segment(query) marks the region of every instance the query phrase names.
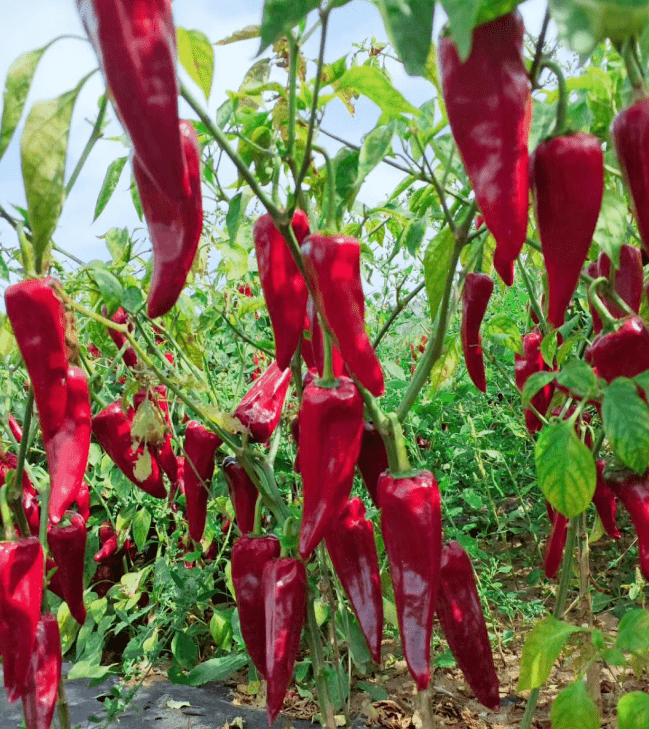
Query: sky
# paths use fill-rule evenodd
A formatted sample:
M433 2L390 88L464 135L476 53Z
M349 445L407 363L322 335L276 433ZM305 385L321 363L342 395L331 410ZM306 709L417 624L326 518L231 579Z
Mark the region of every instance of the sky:
M83 76L97 67L96 57L85 37L74 0L2 0L3 31L0 46L0 81L3 89L9 67L20 54L43 46L57 36L68 35L77 37L60 39L42 57L29 94L23 119L0 163L0 204L11 213L13 205L26 206L20 170L20 136L27 111L35 101L53 98L73 88ZM112 227L140 227L129 193L130 174L128 164L110 202L94 224L92 220L95 203L107 168L111 161L129 151L119 142L102 139L95 146L72 192L66 201L54 238L57 244L84 261L109 258L105 244L99 237ZM261 23L263 0L241 0L229 3L217 3L212 0L174 0L173 9L176 24L185 28L201 30L213 43L248 25ZM324 62L331 62L353 51L353 44L368 40L387 41L379 13L373 4L364 0L354 0L332 13ZM215 74L208 108L213 118L216 108L227 98L225 91L237 89L248 69L255 61L259 42L254 39L215 48ZM89 136L97 111L97 102L104 90L101 74L95 74L85 85L76 103L70 132L66 180L74 167ZM357 144L374 126L379 116L378 107L368 100L360 98L353 118L338 100L328 105L323 128ZM373 205L385 198L399 181L402 173L381 164L367 179L359 196L360 201ZM434 87L425 79L408 76L398 63L390 65L394 86L416 107L434 95ZM526 0L520 7L528 32L539 34L545 8L545 0ZM16 235L4 220L0 220L0 245L6 248L17 245ZM306 57L315 60L319 41L317 33L305 48ZM122 127L112 120L105 136L120 136ZM435 33L445 21L438 4L435 20ZM319 142L334 154L338 145L322 138ZM193 117L192 113L181 100L180 116ZM192 83L181 68L180 77L192 87ZM195 98L201 98L201 92L194 86ZM110 119L114 120L114 112L109 108Z

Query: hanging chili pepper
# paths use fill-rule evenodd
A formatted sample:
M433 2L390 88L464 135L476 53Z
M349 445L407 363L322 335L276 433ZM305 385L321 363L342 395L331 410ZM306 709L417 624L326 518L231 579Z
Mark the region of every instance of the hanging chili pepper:
M317 369L318 375L322 378L324 371L324 340L318 317L317 311L313 300L310 296L307 301L307 315L309 323L309 330L311 335L310 346L313 368ZM332 356L332 369L334 377L338 377L343 374L345 370L345 366L340 352L336 346L331 344ZM311 365L306 364L311 370Z
M616 523L616 499L615 492L603 474L607 464L604 459L596 459L597 476L596 487L593 497L593 502L603 526L608 535L613 539L619 539L621 536Z
M69 519L69 524L65 526L60 524L48 526L47 540L48 546L58 570L59 582L63 594L63 598L67 604L73 618L81 625L86 621L86 610L83 599L84 586L83 582L84 576L85 552L87 536L85 523L81 515L71 512L65 514Z
M515 354L515 378L518 388L522 391L525 383L530 376L537 372L551 370L544 361L540 349L542 337L538 330L535 329L522 337L524 355ZM545 415L553 397L555 386L553 382L545 386L531 399L531 403L541 415ZM532 434L538 432L543 426L542 422L531 409L525 408L525 420L528 431Z
M625 377L632 378L649 369L649 334L642 320L636 316L629 316L621 321L621 326L615 331L604 334L599 334L585 351L585 359L595 370L597 375L605 379L609 383L617 377Z
M486 392L486 382L483 357L481 344L480 329L494 286L493 280L487 274L472 272L467 275L463 291L463 312L461 328L461 337L465 361L469 375L475 386L482 392Z
M35 641L30 663L30 668L23 701L26 729L50 729L56 704L62 666L61 643L57 618L49 612L41 615L37 628Z
M461 62L456 48L450 37L441 37L438 48L438 62L444 100L451 129L485 222L497 242L493 264L506 285L513 284L513 265L520 252L526 237L528 217L528 151L527 144L531 115L530 83L522 56L524 28L520 14L516 11L474 28L471 52L466 62Z
M363 402L352 380L346 377L339 377L335 387L324 387L315 382L310 383L304 388L299 415L300 445L300 460L304 499L299 544L300 554L304 560L309 557L333 522L341 513L348 499L353 482L354 470L360 451L363 423Z
M117 553L118 549L118 542L117 535L112 527L108 522L104 522L101 526L99 532L99 538L102 546L94 556L94 560L98 562L105 562Z
M490 642L476 586L474 574L469 557L458 542L452 541L441 550L440 587L437 605L437 613L449 646L470 687L479 701L488 708L494 710L499 710L499 683L494 664Z
M141 164L138 157L133 157L133 171L138 188L153 248L153 268L147 304L147 313L152 319L164 315L174 306L184 286L195 257L201 235L203 218L200 161L200 150L196 134L190 122L181 119L179 126L185 161L186 173L190 186L187 196L178 201L171 199L166 190L158 188Z
M133 368L138 364L138 359L134 349L130 345L124 350L123 357L124 362L129 368ZM129 325L129 330L133 329L127 314L123 308L120 306L110 320L121 325ZM122 333L111 328L107 328L110 337L120 352L122 348L126 343L126 338ZM105 306L102 309L102 314L107 317L107 310Z
M388 457L383 438L372 423L366 422L363 425L363 431L360 450L357 464L363 480L374 505L379 508L378 480L381 474L388 469Z
M382 395L385 389L381 366L367 335L364 322L364 299L360 275L360 244L356 239L339 235L335 236L309 235L302 246L302 251L306 276L317 302L318 309L324 316L327 326L349 372L376 397Z
M17 541L0 543L0 652L3 658L4 682L8 700L14 702L26 693L31 657L39 621L42 596L44 559L42 547L36 537L27 537Z
M10 429L15 438L18 443L20 443L22 439L22 429L20 425L13 415L9 412L8 420Z
M266 638L264 597L262 589L262 575L265 564L280 557L280 542L274 535L262 537L243 535L236 540L232 548L231 565L231 573L236 599L242 635L249 655L260 674L266 678Z
M208 430L196 421L191 421L188 425L186 430L184 447L185 453L184 476L184 482L187 510L187 518L190 538L199 543L203 535L206 519L209 487L214 471L216 451L222 442L218 435Z
M284 558L266 562L262 576L262 588L264 599L266 647L267 715L270 727L281 710L299 648L301 632L304 623L306 602L306 570L304 564L294 559Z
M154 183L170 198L180 200L190 195L190 184L184 172L184 161L182 144L178 129L178 97L179 89L176 71L176 34L170 0L114 0L108 3L100 0L76 0L80 15L103 72L115 109L133 144L136 156Z
M604 179L603 155L600 142L593 134L575 133L552 138L539 144L530 161L532 194L548 281L548 320L557 329L563 324L565 313L576 288L581 270L591 244L602 202Z
M626 244L620 247L620 264L615 273L614 282L614 290L620 297L635 313L639 312L642 297L643 275L642 252L637 248ZM587 271L592 278L604 277L609 278L611 263L610 258L602 251L597 261L591 264ZM623 310L605 295L600 294L601 299L611 315L616 318L623 318L629 314ZM593 326L596 333L600 332L602 328L602 321L591 303L590 309L593 320Z
M410 672L419 690L424 690L430 682L430 644L433 619L438 593L442 533L440 493L434 476L430 471L422 471L412 476L396 478L389 471L382 474L379 480L379 499L381 506L381 524L386 551L389 559L404 656Z
M281 371L288 367L302 335L304 317L308 292L302 275L291 254L290 248L274 224L270 215L266 214L257 220L253 229L253 236L258 264L259 275L275 338L277 363ZM309 233L308 218L303 211L297 210L293 216L292 228L299 245Z
M649 580L649 482L646 474L642 476L621 474L607 480L609 485L628 511L634 526L638 538L639 560L642 573L645 579Z
M547 579L552 579L556 574L562 562L567 535L568 520L564 515L557 511L546 501L546 507L552 523L552 530L546 548L544 558L545 572Z
M262 443L267 443L279 422L285 398L290 384L291 374L290 369L281 370L276 362L273 362L269 368L256 380L253 386L243 398L234 412L234 416L250 431L250 441Z
M365 508L361 499L354 498L348 501L341 514L332 524L325 536L327 548L333 565L354 610L374 661L380 664L383 621L383 606L378 557L374 537L372 522L365 518Z
M99 444L130 481L150 495L162 499L167 495L162 479L161 473L157 463L144 448L143 443L135 447L131 436L131 426L133 419L134 411L130 409L128 415L124 413L119 402L110 405L92 419L92 431ZM141 480L136 475L136 468L141 460L148 458L150 465L150 474Z
M257 489L243 466L233 456L228 456L223 460L222 467L228 487L230 498L234 508L237 525L240 531L244 535L254 530L255 510L259 494Z

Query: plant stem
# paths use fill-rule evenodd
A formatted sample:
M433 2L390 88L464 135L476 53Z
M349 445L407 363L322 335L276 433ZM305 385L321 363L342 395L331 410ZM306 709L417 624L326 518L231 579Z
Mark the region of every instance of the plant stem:
M99 112L90 136L66 186L65 191L65 197L68 197L92 149L97 141L101 138L102 134L101 130L107 107L107 98L105 94L100 103Z
M20 444L13 488L14 495L10 495L9 501L16 516L21 533L25 536L29 536L30 532L29 527L22 502L22 481L26 456L29 440L33 406L34 400L34 391L32 386L30 386L27 396L23 421L23 432Z
M57 710L59 719L60 729L71 729L71 719L63 681L63 677L60 678L57 696Z
M567 115L568 93L564 76L562 71L558 64L548 59L543 59L539 64L539 71L546 69L550 70L556 76L558 83L558 97L556 122L553 130L550 136L555 137L565 133L567 124Z
M323 726L327 729L336 729L334 709L329 692L327 681L324 672L325 667L319 630L316 619L314 607L315 596L310 588L307 600L307 619L306 632L312 656L314 673L318 692L318 701L321 713Z
M537 41L534 58L530 72L530 77L533 89L537 88L539 65L541 61L544 44L550 18L549 8L546 8L541 31Z
M297 79L297 71L299 60L299 46L292 34L288 34L289 62L288 104L288 120L287 143L287 158L293 160L295 157L295 124L297 113L297 97L296 93Z
M422 281L406 298L397 303L395 308L386 322L376 337L373 343L373 348L376 350L393 323L399 315L408 305L425 287L425 281Z

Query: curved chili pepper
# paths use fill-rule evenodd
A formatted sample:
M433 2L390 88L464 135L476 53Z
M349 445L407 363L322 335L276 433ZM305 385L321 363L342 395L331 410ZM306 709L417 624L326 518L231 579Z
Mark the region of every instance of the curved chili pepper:
M110 405L92 419L92 431L99 444L130 481L150 495L162 499L167 496L161 473L156 460L149 455L151 466L151 474L142 481L138 480L135 474L135 468L138 461L144 454L144 445L142 444L134 448L131 433L131 426L134 412L130 410L128 416L124 413L119 402Z
M381 524L386 551L389 559L404 656L410 672L419 690L424 690L430 682L430 644L433 618L438 594L442 533L440 493L434 475L427 470L410 477L394 478L389 471L382 474L379 480L379 499L381 506Z
M604 476L604 471L607 464L605 460L598 458L596 462L597 474L596 488L593 497L593 502L603 526L608 535L613 539L619 539L621 536L616 523L616 495L609 482Z
M642 252L637 248L626 244L620 247L620 264L615 273L614 282L614 290L620 297L635 313L639 313L643 290L643 275ZM597 260L588 267L587 272L594 278L602 276L609 278L611 263L610 258L602 251ZM601 293L600 298L612 316L616 318L623 318L629 314ZM600 332L602 328L602 323L595 309L590 304L590 309L593 320L593 326L596 333Z
M66 512L70 519L69 525L65 526L58 524L49 526L47 536L48 546L58 570L60 588L73 618L81 625L86 621L86 610L83 599L84 586L83 581L84 575L85 553L87 536L85 522L80 514Z
M357 465L369 494L376 508L380 508L379 504L378 481L381 474L388 469L388 457L383 438L372 423L366 422L363 425L363 432Z
M264 443L268 441L279 422L285 398L290 384L291 374L290 369L281 370L276 362L273 362L269 368L256 380L253 386L243 398L234 412L234 416L250 431L250 439L254 442Z
M627 510L631 518L638 538L639 560L642 573L645 579L649 579L649 482L646 474L642 476L630 475L621 475L615 478L607 479L608 483Z
M474 28L471 54L463 64L450 37L441 37L438 48L438 62L444 100L451 129L485 222L497 242L493 264L506 285L513 284L513 265L520 252L526 237L528 218L528 138L531 115L530 83L522 56L524 28L520 14L515 12Z
M311 360L313 364L313 368L317 370L319 376L322 377L324 372L324 341L321 327L319 322L316 308L312 298L310 296L307 301L307 316L311 338L310 342ZM340 352L336 346L332 344L331 348L332 352L332 370L334 377L338 377L344 373L344 363ZM307 364L308 368L311 369L311 365Z
M260 280L272 326L276 345L276 359L280 370L285 370L289 365L302 335L304 318L308 293L303 277L291 254L290 248L281 234L275 226L270 215L266 214L257 220L253 229L253 236L258 264ZM298 209L293 216L292 227L299 245L309 233L309 225L307 215Z
M316 382L309 383L304 390L299 413L300 449L300 460L304 499L299 544L299 551L303 559L307 559L322 539L334 520L340 515L348 499L353 482L354 470L360 451L363 423L363 402L352 380L346 377L339 377L335 387L322 387Z
M567 308L576 288L581 270L590 247L601 207L604 185L603 155L600 142L593 134L576 133L552 138L539 144L530 160L532 193L548 280L548 319L556 329L562 326Z
M25 717L26 729L50 729L56 704L62 665L61 643L58 622L55 616L50 613L44 613L40 618L37 628L25 693L23 697L23 708Z
M188 425L186 430L184 447L185 451L184 482L187 510L187 518L190 537L198 543L202 537L206 521L209 487L214 471L216 451L222 442L218 435L208 430L196 421L191 421Z
M222 467L228 487L230 498L234 508L237 525L240 531L244 535L254 530L255 510L259 494L257 489L243 466L233 456L228 456L223 460Z
M117 535L112 527L108 522L104 522L101 526L99 532L99 538L102 546L94 556L94 560L98 562L104 562L108 560L118 552L118 542Z
M262 589L264 598L266 645L267 712L268 721L270 727L281 710L299 648L301 632L304 623L306 602L306 570L304 564L294 559L285 558L274 561L270 561L265 564L262 575Z
M170 0L77 0L78 9L85 28L97 56L119 118L129 135L140 163L155 184L170 198L180 200L190 195L190 184L185 174L182 144L178 129L178 100L179 88L176 70L176 34Z
M14 414L9 413L8 420L10 429L15 438L18 443L20 443L22 439L22 428L18 422L13 415Z
M327 548L333 565L354 610L374 661L380 664L383 621L383 607L378 558L374 536L372 522L365 518L365 508L361 499L355 498L348 501L340 516L334 521L325 536Z
M266 678L266 638L264 596L262 589L262 576L264 567L268 562L279 558L281 550L279 540L274 536L257 537L250 535L243 535L236 540L232 548L231 565L231 573L236 599L242 635L249 655L259 673Z
M174 306L184 286L195 257L200 239L203 220L199 144L191 122L180 120L179 127L185 161L186 173L191 188L187 196L177 201L170 198L166 190L158 188L141 165L138 157L133 157L133 171L138 188L153 248L153 268L147 304L147 313L152 319L164 315Z
M535 329L522 337L524 355L515 354L515 378L518 388L522 391L524 384L531 375L537 372L550 370L543 359L540 348L542 340L541 334ZM555 386L553 382L545 386L531 399L531 403L541 415L545 415L553 397ZM532 410L526 408L524 413L528 431L532 434L541 430L543 423Z
M310 235L305 240L302 249L306 277L317 301L318 308L323 314L335 344L351 374L376 397L382 395L385 389L381 365L366 333L364 321L364 299L360 276L360 244L356 239L340 235L334 236Z
M469 375L475 386L482 392L486 392L486 381L481 343L480 329L494 286L493 280L487 274L472 272L467 275L464 286L462 298L463 302L463 312L461 328L461 335L464 357Z
M499 683L494 664L490 642L476 586L474 574L469 557L458 542L449 542L442 550L440 568L440 587L437 605L437 613L449 646L469 685L480 702L491 710L499 710Z
M133 329L126 311L120 306L110 320L121 325L129 325L129 329ZM137 365L138 359L134 349L130 345L124 350L123 357L124 362L128 367L133 368ZM126 337L120 332L108 327L108 334L120 352L126 341ZM107 310L105 305L102 310L103 315L107 316Z
M550 504L546 501L546 507L550 516L552 524L552 531L546 547L544 558L545 572L547 578L552 579L556 574L562 562L567 535L568 519L558 511L554 510Z
M621 321L621 326L615 331L605 334L599 334L585 351L585 359L595 370L597 375L603 378L609 383L617 377L623 377L632 378L649 369L649 334L641 318L636 316L630 316Z

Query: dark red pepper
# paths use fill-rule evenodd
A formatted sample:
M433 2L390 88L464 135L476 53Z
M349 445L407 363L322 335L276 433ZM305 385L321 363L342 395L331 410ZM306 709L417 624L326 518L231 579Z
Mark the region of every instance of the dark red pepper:
M86 609L83 602L85 552L87 536L85 523L81 515L71 512L67 512L70 522L66 527L60 524L48 526L47 540L49 550L58 569L59 583L65 601L73 618L81 625L86 621Z
M620 297L635 313L639 313L643 290L643 275L642 254L639 248L624 244L620 249L620 264L614 275L614 290ZM601 251L597 262L593 262L586 271L594 278L602 276L608 279L610 275L611 261L605 253ZM604 294L600 294L600 298L612 316L616 318L623 318L629 314L624 311ZM602 328L602 323L595 309L591 304L590 309L593 320L593 326L596 333L600 332Z
M50 613L46 613L41 616L37 627L35 641L30 663L30 669L23 701L26 729L50 729L56 704L61 672L62 662L60 633L56 617Z
M255 513L259 492L243 466L233 456L228 456L223 460L222 467L228 486L231 501L234 508L237 526L243 535L253 531L254 527Z
M418 689L423 690L428 686L430 679L430 645L433 619L438 593L442 534L440 493L434 476L430 471L422 471L413 476L398 478L391 475L389 471L382 474L379 480L379 499L381 506L381 524L386 551L389 559L404 656Z
M120 332L114 329L108 327L108 332L110 337L120 352L122 348L126 343L126 337ZM129 329L132 329L132 324L130 324L128 315L121 306L111 318L111 321L121 325L129 325ZM129 367L133 368L137 365L138 359L134 349L129 345L125 350L123 354L124 363ZM107 311L104 306L102 312L106 317Z
M604 473L607 463L602 458L596 461L597 474L596 489L592 499L603 526L608 535L613 539L619 539L621 536L616 523L616 514L617 506L615 493Z
M311 360L320 377L324 375L324 341L321 327L319 322L316 308L312 298L309 297L307 303L307 315L309 323L309 330L311 338L309 343L311 356ZM338 377L344 373L345 369L344 363L340 352L336 346L332 344L331 348L332 352L332 369L334 377ZM307 367L311 368L311 365L307 363Z
M524 355L515 354L515 378L518 388L522 391L524 384L531 375L537 372L550 370L543 359L540 348L543 337L536 329L522 337ZM552 399L555 388L554 382L545 386L531 399L531 403L541 415L545 415ZM532 434L541 430L543 423L531 409L525 408L525 420L528 431Z
M494 286L493 280L487 274L472 272L467 275L464 286L462 298L463 302L463 312L461 328L461 337L465 361L469 375L475 386L482 392L486 392L486 381L480 334L480 329Z
M474 574L469 557L458 542L450 542L441 551L440 587L437 605L437 613L449 646L469 685L480 702L491 710L499 710L499 683L495 668L487 630L476 586Z
M372 423L365 422L363 426L363 432L360 451L357 464L363 480L374 505L379 508L378 481L381 474L388 469L388 457L383 438Z
M301 633L305 618L306 596L306 569L303 563L291 558L283 558L265 563L262 576L262 588L264 599L266 646L267 713L269 727L280 712L299 649Z
M556 574L562 562L567 535L568 519L561 513L553 509L549 502L546 502L546 507L550 516L552 525L552 530L546 548L544 558L545 573L547 578L552 579Z
M20 443L22 439L22 429L20 425L13 415L9 412L8 420L10 429L15 438L18 443Z
M334 521L325 537L328 552L335 570L344 588L359 622L374 661L380 664L383 621L383 606L378 557L374 537L372 522L365 518L365 508L361 499L355 498L349 500L339 517Z
M649 369L649 334L642 320L636 316L630 316L621 321L621 325L616 331L598 335L586 350L585 355L586 362L592 365L597 375L603 378L609 383L617 377L623 377L632 378Z
M108 522L104 522L101 526L99 532L99 537L101 546L99 550L94 556L94 560L98 562L104 562L108 560L118 552L118 542L117 535L112 527Z
M191 421L187 427L184 446L185 454L185 459L183 476L187 508L187 518L190 537L197 542L202 538L206 521L209 487L214 471L216 451L222 442L218 435L208 430L196 421Z
M280 542L275 536L258 537L245 535L238 538L232 548L231 573L237 604L242 635L249 655L260 674L266 677L266 632L264 598L262 587L262 575L265 564L280 557Z
M274 361L269 368L256 380L254 385L241 401L234 412L234 416L250 431L250 438L253 442L264 443L268 441L279 422L285 398L290 384L291 376L291 369L281 370Z
M299 413L300 448L300 461L304 499L299 544L300 555L305 559L309 557L346 504L353 484L354 470L360 451L363 423L363 402L353 381L346 377L339 377L335 387L322 387L316 382L308 383L304 390Z
M645 579L649 580L649 486L648 473L642 476L630 475L622 475L608 479L608 483L627 510L633 523L638 539L639 558L641 570Z

